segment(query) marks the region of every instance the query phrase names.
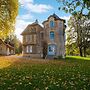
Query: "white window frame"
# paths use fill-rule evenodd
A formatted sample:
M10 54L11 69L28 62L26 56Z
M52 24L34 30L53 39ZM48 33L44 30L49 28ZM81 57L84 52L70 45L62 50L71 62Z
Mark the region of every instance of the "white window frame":
M32 47L31 45L29 49L30 53L32 53Z

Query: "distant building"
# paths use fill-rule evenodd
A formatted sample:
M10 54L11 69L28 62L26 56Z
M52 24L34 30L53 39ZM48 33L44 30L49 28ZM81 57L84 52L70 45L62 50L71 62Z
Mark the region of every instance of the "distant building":
M15 54L15 48L9 44L7 44L0 39L0 55L11 55Z
M57 56L64 56L65 54L65 20L60 18L55 14L52 15L50 15L47 20L42 23L44 27L43 27L39 25L37 20L33 23L27 26L25 30L23 31L21 35L23 36L23 56L38 57L42 57L44 55L45 51L46 48L46 57L52 56L50 57Z

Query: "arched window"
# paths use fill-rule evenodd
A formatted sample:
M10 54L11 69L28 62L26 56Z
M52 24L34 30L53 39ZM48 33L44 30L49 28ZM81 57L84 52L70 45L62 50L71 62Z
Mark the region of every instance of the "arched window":
M56 45L52 44L51 44L49 45L48 46L48 55L55 55L56 53Z
M51 28L54 27L54 21L51 20L50 22L50 26Z
M52 30L50 33L50 39L53 40L54 38L54 32Z

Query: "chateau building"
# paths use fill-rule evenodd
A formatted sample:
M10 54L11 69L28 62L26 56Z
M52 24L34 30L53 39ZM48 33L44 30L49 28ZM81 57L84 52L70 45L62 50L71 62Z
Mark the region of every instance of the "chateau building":
M42 24L43 24L43 28L40 24L39 25L37 20L33 23L27 26L25 30L23 31L21 35L23 36L23 56L28 56L33 57L35 58L44 56L44 54L46 54L45 58L46 57L48 58L49 56L53 57L60 56L65 56L65 28L66 28L65 24L65 20L60 18L55 14L52 14L54 15L50 15Z

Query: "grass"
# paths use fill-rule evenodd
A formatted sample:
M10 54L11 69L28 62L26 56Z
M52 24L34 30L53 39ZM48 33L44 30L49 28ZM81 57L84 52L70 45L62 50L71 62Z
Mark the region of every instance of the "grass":
M86 57L74 56L66 56L66 59L71 60L90 60L90 57Z
M79 57L72 57L68 56L67 55L66 60L33 60L25 58L5 57L0 57L0 90L90 90L90 62L89 60L90 58L86 58L82 59Z

